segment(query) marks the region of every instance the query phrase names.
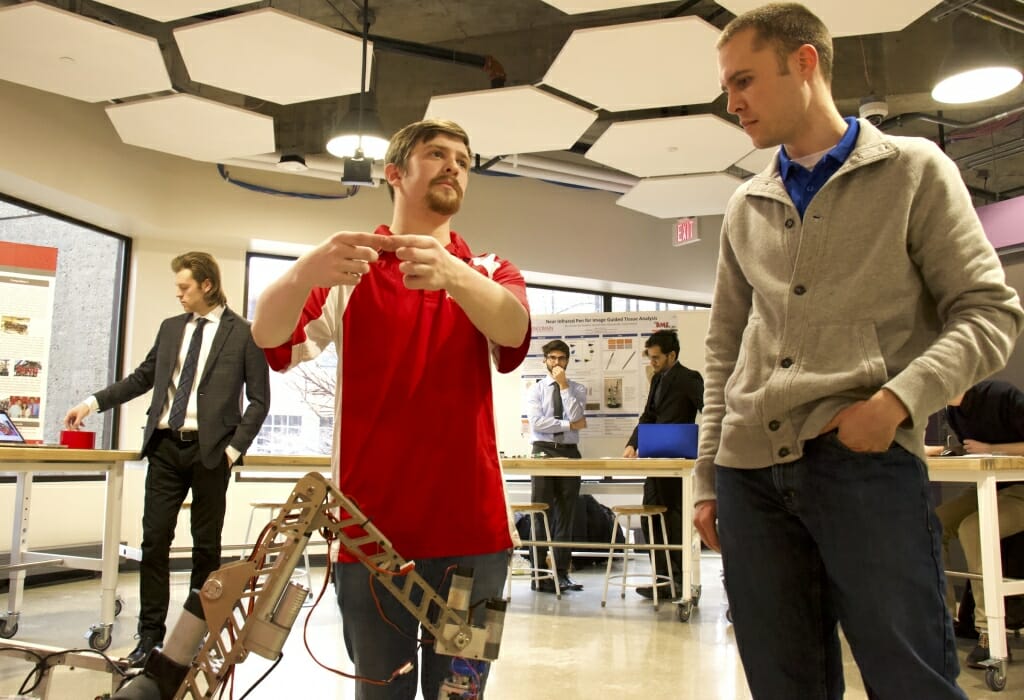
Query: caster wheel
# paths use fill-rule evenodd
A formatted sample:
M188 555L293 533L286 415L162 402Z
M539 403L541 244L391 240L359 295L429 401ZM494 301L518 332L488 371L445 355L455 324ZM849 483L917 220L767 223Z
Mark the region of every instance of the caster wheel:
M88 644L90 648L100 651L105 651L111 646L112 640L112 636L109 629L104 628L102 629L95 629L91 631L88 637Z
M123 600L119 597L115 599L114 608L114 613L115 617L119 616L123 610L124 604Z
M998 692L1005 689L1006 685L1006 672L997 667L991 667L986 670L985 676L986 684L991 690Z
M691 598L694 607L698 607L701 596L702 590L701 585L695 585L691 587Z
M693 603L692 601L687 601L677 606L677 617L680 622L688 622L692 613Z
M9 639L14 637L17 633L19 628L17 623L10 623L5 620L0 627L0 638Z

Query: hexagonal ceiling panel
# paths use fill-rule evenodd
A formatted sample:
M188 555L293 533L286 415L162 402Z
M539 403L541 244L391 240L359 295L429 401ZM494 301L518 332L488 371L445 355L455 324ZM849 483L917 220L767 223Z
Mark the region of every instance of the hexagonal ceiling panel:
M97 0L97 2L162 22L167 22L249 3L236 0L175 0L171 3L166 0Z
M720 31L698 17L689 16L669 19L591 28L574 31L555 59L543 79L543 83L610 111L622 111L680 105L707 103L717 98L721 91L717 69L717 53L714 46ZM666 79L665 69L671 67L672 79ZM686 72L676 72L683 66Z
M29 2L0 8L0 79L89 102L97 102L169 90L171 84L157 40L37 2Z
M122 104L107 106L106 111L118 134L124 143L197 160L215 162L231 158L267 153L275 150L273 118L190 95L179 94Z
M775 157L778 151L777 147L762 149L755 149L735 163L736 166L751 173L758 174L768 167Z
M432 97L426 111L425 118L440 118L455 121L468 131L473 151L488 156L563 150L575 144L597 117L594 112L532 86L511 87Z
M834 37L851 36L897 31L905 27L936 5L938 0L861 0L857 2L837 2L833 0L803 0L803 4L824 22ZM765 4L764 0L717 0L718 4L738 15Z
M360 92L361 39L272 8L265 8L243 14L175 29L174 35L186 64L191 79L238 93L254 96L280 104L291 104ZM372 68L372 44L367 51L367 76Z
M723 171L750 151L751 141L741 128L715 115L692 115L688 116L612 123L585 154L587 158L611 167L642 177Z
M645 179L616 201L619 205L660 218L671 218L723 214L730 197L742 181L734 176L722 173Z
M541 0L544 2L567 14L578 14L654 4L665 3L665 0Z

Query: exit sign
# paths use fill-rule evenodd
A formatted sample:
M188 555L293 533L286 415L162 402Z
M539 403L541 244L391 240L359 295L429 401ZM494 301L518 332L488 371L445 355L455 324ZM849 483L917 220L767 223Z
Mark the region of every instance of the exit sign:
M673 246L679 246L694 242L699 240L699 235L696 218L692 217L687 217L676 220L673 231Z

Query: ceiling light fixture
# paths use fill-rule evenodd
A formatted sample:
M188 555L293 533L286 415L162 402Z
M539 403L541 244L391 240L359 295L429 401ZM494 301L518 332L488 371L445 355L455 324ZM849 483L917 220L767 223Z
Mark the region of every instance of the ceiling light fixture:
M362 51L362 64L360 90L356 107L341 119L326 146L327 151L334 156L345 159L342 181L344 184L365 185L375 184L370 176L373 160L381 160L385 157L388 145L374 101L366 93L366 73L370 19L368 0L363 1Z
M308 167L303 156L295 153L285 153L280 158L277 164L279 169L295 173L307 171Z
M980 22L961 13L953 20L952 41L938 72L939 78L931 93L933 99L942 103L962 104L986 100L1008 92L1022 82L1022 74L1018 62L1012 60L996 38L992 37L985 26L981 26Z

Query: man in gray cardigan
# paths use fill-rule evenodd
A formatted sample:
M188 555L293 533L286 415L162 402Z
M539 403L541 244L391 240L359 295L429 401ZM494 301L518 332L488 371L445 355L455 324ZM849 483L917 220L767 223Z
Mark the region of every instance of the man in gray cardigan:
M844 689L837 623L841 624L871 695L884 698L963 698L950 617L944 604L941 544L923 459L923 433L929 414L1004 364L1022 327L1022 310L980 225L956 168L929 140L885 136L867 122L841 118L830 95L832 40L821 21L799 4L777 4L741 14L726 27L719 40L720 75L730 110L758 148L782 146L772 165L737 189L725 213L706 351L706 393L697 472L694 522L705 542L723 552L726 587L745 673L755 698L841 698Z

